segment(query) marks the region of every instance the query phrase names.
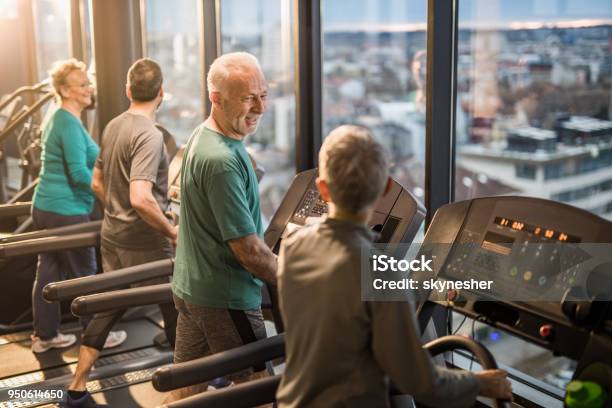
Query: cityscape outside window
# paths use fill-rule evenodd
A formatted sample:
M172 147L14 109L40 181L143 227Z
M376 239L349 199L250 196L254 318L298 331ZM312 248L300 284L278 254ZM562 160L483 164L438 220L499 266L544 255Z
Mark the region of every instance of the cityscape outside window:
M324 137L333 129L342 124L355 124L367 127L392 155L392 176L423 202L424 196L426 44L427 1L423 0L355 0L348 8L346 2L341 0L322 0L322 31L323 133Z
M41 81L47 78L49 70L52 68L54 62L68 58L70 55L70 27L69 23L70 9L70 4L69 0L35 0L32 2L34 19L38 76Z
M172 133L179 145L187 142L192 132L203 120L202 92L203 86L203 71L200 67L200 38L197 0L179 0L171 2L163 0L146 0L144 10L146 25L146 55L159 63L163 71L165 97L157 116L157 121Z
M247 137L245 143L250 154L266 172L260 184L261 205L265 227L278 207L287 190L295 173L295 105L293 48L292 33L292 0L252 0L246 8L243 0L221 0L220 4L221 22L221 53L245 51L255 55L259 60L268 84L268 107L256 133Z
M612 182L612 2L599 0L531 1L506 2L502 1L462 0L459 6L459 28L457 78L457 115L456 200L490 195L513 194L539 197L562 201L612 220L612 190L608 187Z
M456 161L455 201L484 196L509 194L539 197L564 202L612 220L612 3L605 0L586 0L544 1L460 0L459 5L459 24L457 74ZM499 362L524 372L536 379L562 389L570 380L576 365L568 359L553 357L551 352L477 322L474 327L476 338L489 346ZM470 333L473 322L468 319L461 332ZM463 321L462 316L454 315L455 323Z

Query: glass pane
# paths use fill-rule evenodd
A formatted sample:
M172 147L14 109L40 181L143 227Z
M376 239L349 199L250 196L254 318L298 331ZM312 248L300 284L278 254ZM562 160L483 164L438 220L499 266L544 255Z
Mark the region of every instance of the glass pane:
M534 379L564 391L566 386L571 381L577 362L565 357L554 357L551 352L539 346L528 342L481 322L476 322L457 313L453 313L453 334L466 335L484 344L494 355L498 364L502 366L508 366L527 374Z
M497 0L461 0L459 4L456 134L457 139L455 197L457 201L476 197L509 194L532 196L565 202L612 219L612 46L612 3L598 0L524 0L512 2ZM576 364L569 359L553 357L551 352L479 323L472 329L473 322L468 319L463 329L475 331L476 337L489 346L499 361L560 389L569 383ZM455 315L455 322L463 321L463 317Z
M612 33L612 3L597 0L535 1L524 0L517 3L498 0L461 0L460 7L457 76L457 144L455 196L457 200L489 195L516 194L540 197L568 203L612 220L612 92L612 48L609 43Z
M203 121L202 92L202 71L200 67L199 21L197 0L179 0L171 2L163 0L146 0L145 6L146 26L146 52L147 56L157 61L161 66L164 78L164 101L157 115L157 121L171 132L179 144L185 143L194 129Z
M245 7L244 0L222 0L220 4L221 18L221 53L247 51L258 58L268 83L268 107L255 134L248 136L245 140L248 149L259 165L265 169L265 175L260 183L261 204L265 227L279 205L295 173L295 109L293 47L291 26L292 12L292 0L258 0L249 2L249 7Z
M392 175L422 201L424 200L425 121L426 35L427 0L362 0L351 2L350 7L343 0L322 0L322 13L323 48L322 52L323 76L323 110L324 136L337 126L349 123L368 127L392 154Z
M38 74L39 80L47 79L49 71L55 61L66 59L70 57L70 28L69 24L70 8L69 0L33 0L33 8L37 54L38 70Z
M85 52L85 59L84 61L89 67L93 60L93 48L91 30L91 16L90 9L91 11L90 2L92 0L81 0L80 10L81 12L81 21L83 33L83 37Z
M18 17L17 8L17 0L4 0L0 2L0 19L15 19Z

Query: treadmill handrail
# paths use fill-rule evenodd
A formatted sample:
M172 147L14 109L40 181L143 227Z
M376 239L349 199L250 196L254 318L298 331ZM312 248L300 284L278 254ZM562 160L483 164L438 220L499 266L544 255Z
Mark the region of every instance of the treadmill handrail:
M85 316L103 312L139 306L155 304L169 303L173 301L171 287L171 283L161 284L120 290L78 297L71 303L71 310L74 315L79 316Z
M6 127L0 131L0 143L4 142L12 133L16 129L24 123L35 113L55 96L53 92L49 92L36 101L33 105L27 108L24 112L20 114L9 123L8 123Z
M251 381L228 388L203 393L162 406L166 408L218 407L225 406L231 406L235 408L246 408L270 403L275 401L276 392L280 383L281 375ZM484 369L496 369L497 365L494 358L488 349L477 341L457 335L450 335L436 339L425 344L423 348L429 351L432 356L436 356L445 352L460 349L466 350L474 354ZM506 408L508 403L502 400L495 400L496 408ZM239 369L246 368L252 364L254 360L250 360L248 365L243 364ZM199 360L207 359L218 364L220 363L213 360L214 355ZM259 358L257 362L261 363L266 360ZM225 372L220 375L229 374ZM155 385L155 374L154 376L154 387ZM238 348L245 348L245 345Z
M0 104L0 111L1 111L13 101L17 97L23 94L28 93L34 93L32 94L41 93L45 93L47 92L45 88L49 86L49 83L46 81L44 81L39 83L32 86L24 86L20 87L6 97Z
M103 292L113 289L123 288L132 284L160 277L169 276L173 274L174 259L165 259L152 262L116 270L111 272L57 282L51 283L45 286L43 290L43 298L47 301L57 301L70 300L80 296Z
M39 178L37 178L28 185L15 194L11 199L7 201L7 204L10 204L25 200L31 200L35 189L39 182Z
M99 221L93 221L54 228L18 234L5 237L0 239L0 245L5 244L21 242L28 240L30 240L51 237L65 236L71 234L76 234L94 232L99 233L101 229L102 221L98 220Z
M268 404L273 401L275 401L276 393L282 377L280 374L239 384L229 388L224 388L213 391L209 391L199 394L167 404L161 405L161 408L191 408L214 407L227 407L240 408L253 407Z
M0 218L4 218L21 216L25 216L30 214L31 210L31 202L18 202L10 204L0 204Z
M41 253L62 250L86 247L95 246L99 245L100 237L99 232L87 232L85 233L73 234L61 236L50 236L43 238L29 239L29 240L14 242L0 244L0 259L4 259L9 258L26 255L35 255Z
M285 352L284 334L274 336L202 358L161 368L154 373L152 380L154 388L159 391L169 391L183 387L208 381L239 370L284 356Z

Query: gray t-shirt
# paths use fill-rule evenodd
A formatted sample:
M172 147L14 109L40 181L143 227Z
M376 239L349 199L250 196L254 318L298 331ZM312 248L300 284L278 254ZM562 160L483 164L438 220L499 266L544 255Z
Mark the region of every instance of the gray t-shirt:
M153 183L153 195L162 211L166 211L168 207L167 191L168 187L168 164L166 148L163 141L163 136L150 119L140 115L124 112L108 123L103 134L100 154L95 165L102 170L104 178L104 186L106 198L104 218L101 235L103 241L112 245L129 249L157 249L167 244L167 238L144 221L131 206L129 190L130 182L136 180L147 180Z
M478 387L475 377L469 372L442 368L434 365L430 356L422 347L415 315L411 304L404 302L366 302L361 300L361 250L369 251L372 244L372 235L365 226L328 218L320 224L297 232L284 240L280 250L278 278L281 311L285 325L287 365L277 393L280 408L335 406L378 408L388 407L389 380L403 393L412 395L420 402L433 407L465 407L474 405Z

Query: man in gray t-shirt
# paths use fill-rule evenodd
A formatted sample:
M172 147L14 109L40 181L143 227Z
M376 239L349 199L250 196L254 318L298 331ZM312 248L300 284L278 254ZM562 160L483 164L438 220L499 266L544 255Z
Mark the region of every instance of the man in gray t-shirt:
M155 114L163 98L162 75L159 65L150 59L142 59L133 64L128 73L126 92L131 103L129 109L111 121L105 128L102 139L100 155L95 166L92 181L92 188L105 207L101 248L103 271L107 272L157 260L168 259L173 256L173 247L176 243L178 228L170 223L163 212L167 209L168 162L162 134L155 126ZM64 407L83 407L96 406L86 388L88 374L103 348L118 346L127 336L125 332L110 332L113 325L122 317L125 309L95 315L83 334L75 376L69 387ZM173 348L175 338L177 313L172 302L159 305L163 316L166 336ZM158 280L150 283L163 283Z
M103 146L95 166L101 170L104 177L103 185L106 199L102 232L103 243L127 249L145 249L155 250L168 245L168 240L164 234L145 221L131 204L130 183L136 180L144 180L152 183L152 194L160 209L166 212L168 205L167 193L168 177L168 161L162 133L157 129L150 118L127 111L115 118L106 126L102 143Z

